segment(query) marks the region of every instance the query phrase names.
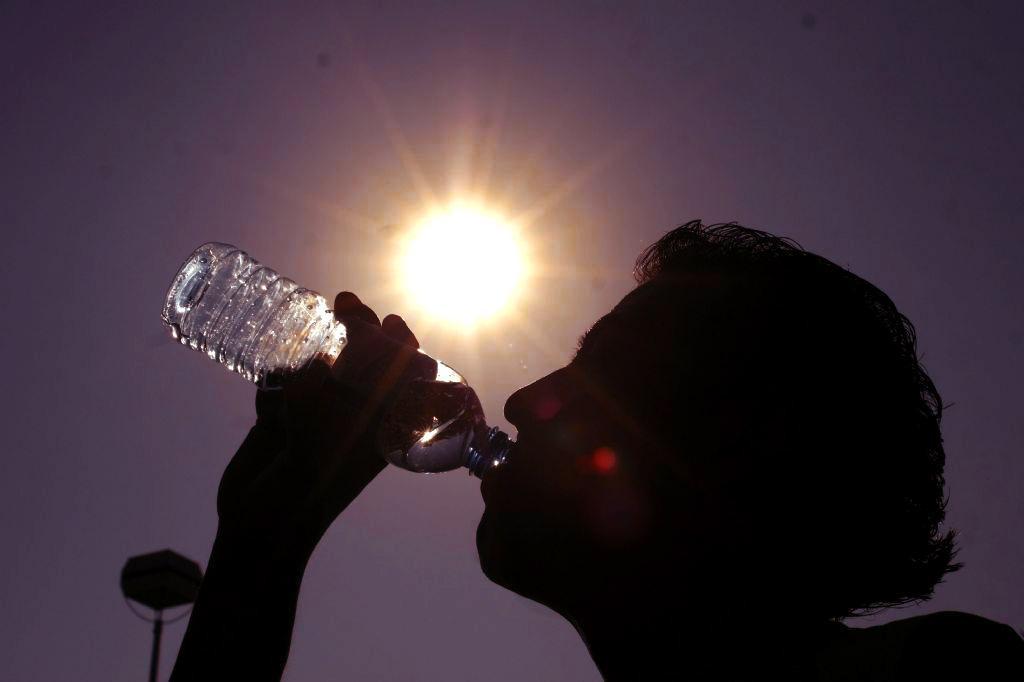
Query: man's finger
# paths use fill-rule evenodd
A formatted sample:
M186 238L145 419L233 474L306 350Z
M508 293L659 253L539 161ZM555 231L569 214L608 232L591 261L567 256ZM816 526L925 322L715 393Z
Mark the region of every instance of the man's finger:
M380 326L380 320L374 311L363 303L354 293L345 291L337 294L334 303L334 315L337 320L342 321L346 317L352 317L373 325Z
M316 356L303 370L288 376L283 385L283 391L289 401L316 399L322 391L331 374L331 366L323 356Z
M383 330L388 337L404 345L418 349L420 346L415 336L401 317L394 314L389 314L384 319L381 324Z
M270 373L264 379L264 385L257 389L255 401L257 420L272 426L279 426L283 417L283 380L278 373Z

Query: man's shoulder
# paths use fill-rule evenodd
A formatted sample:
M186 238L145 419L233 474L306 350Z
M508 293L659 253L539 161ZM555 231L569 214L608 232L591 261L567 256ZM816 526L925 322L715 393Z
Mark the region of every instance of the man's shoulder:
M941 611L905 620L913 622L904 646L900 669L907 679L914 679L914 674L927 679L1024 680L1024 641L1018 633L1008 625L974 614L956 611Z
M894 621L862 630L864 639L893 648L896 680L1015 680L1024 680L1024 639L1010 626L975 614L958 611L940 611Z
M973 613L950 610L945 610L896 620L862 629L850 628L855 631L877 633L883 636L907 636L914 637L919 635L942 636L983 636L1008 630L1020 639L1010 626Z
M938 682L946 680L1009 681L1024 681L1024 640L1010 626L970 613L955 611L940 611L863 628L841 626L817 657L818 678L822 680L863 681L886 681L923 680Z

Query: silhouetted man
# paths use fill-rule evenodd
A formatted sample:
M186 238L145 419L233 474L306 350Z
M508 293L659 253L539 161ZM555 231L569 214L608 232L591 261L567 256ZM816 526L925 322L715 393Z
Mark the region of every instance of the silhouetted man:
M483 478L486 507L476 538L482 568L491 581L553 608L576 627L605 679L765 680L1024 680L1024 642L1009 626L951 610L858 630L840 622L851 615L927 599L946 573L956 570L953 531L939 531L945 508L940 396L917 359L914 329L883 292L851 273L785 239L732 224L705 227L695 220L667 234L640 257L636 270L638 286L584 336L573 362L510 396L504 411L519 433L511 462ZM220 524L208 570L171 679L278 679L285 665L298 592L306 561L329 525L385 465L370 444L382 401L409 366L417 340L398 316L378 317L350 293L336 298L338 319L379 325L379 332L363 339L357 381L340 382L323 364L257 398L257 422L223 475L218 502Z

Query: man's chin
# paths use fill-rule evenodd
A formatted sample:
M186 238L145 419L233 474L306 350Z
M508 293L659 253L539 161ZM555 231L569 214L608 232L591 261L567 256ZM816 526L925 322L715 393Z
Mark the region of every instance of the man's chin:
M538 580L543 578L537 573L540 563L533 561L521 561L529 552L511 547L502 536L494 518L485 511L477 527L476 540L479 561L483 573L492 583L509 590L521 596L542 603L546 602L537 591Z
M523 556L525 552L516 552L502 536L499 525L495 522L494 517L485 510L477 527L476 538L478 557L482 572L491 582L523 596L530 597L526 588L531 576L523 574L523 568L516 563Z
M500 547L494 536L494 532L492 524L485 509L476 531L476 542L478 557L482 571L489 580L499 585L504 586L499 570L502 565Z

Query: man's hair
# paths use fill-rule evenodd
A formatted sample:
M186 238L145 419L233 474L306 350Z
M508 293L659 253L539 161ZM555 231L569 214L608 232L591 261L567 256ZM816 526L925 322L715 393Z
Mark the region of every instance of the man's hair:
M638 284L671 280L673 276L713 272L736 284L737 317L756 317L756 337L746 333L721 364L733 364L733 356L751 354L750 367L735 371L743 391L757 394L741 417L744 430L756 431L744 448L770 454L761 463L786 489L769 503L789 507L796 537L792 548L819 562L805 583L818 615L839 619L929 599L945 575L963 566L953 563L956 531L939 532L946 510L943 469L946 460L939 426L943 409L939 393L917 358L915 328L880 289L826 259L806 251L794 241L733 223L706 225L695 219L668 233L639 256L634 273Z

